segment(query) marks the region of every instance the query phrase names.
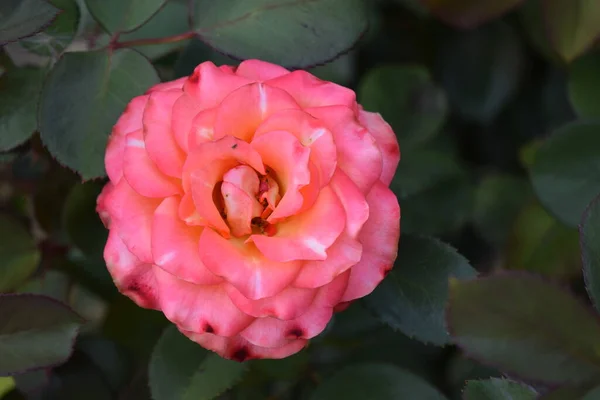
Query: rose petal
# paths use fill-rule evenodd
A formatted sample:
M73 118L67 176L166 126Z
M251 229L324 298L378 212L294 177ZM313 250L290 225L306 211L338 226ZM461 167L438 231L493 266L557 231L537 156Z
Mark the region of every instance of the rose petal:
M144 134L144 141L148 155L161 172L172 177L180 178L182 173L182 167L185 160L185 154L177 144L175 140L171 129L172 111L174 103L183 93L179 90L171 90L169 91L157 91L152 93L149 98L145 109L143 118Z
M114 135L125 135L128 133L138 130L142 128L142 119L145 107L149 96L147 95L142 95L134 98L130 101L114 126L112 131Z
M175 89L183 89L183 84L187 81L188 77L183 77L172 81L164 82L157 84L151 87L147 92L149 94L158 91L167 91Z
M107 174L110 180L111 181L116 184L121 178L123 174L123 160L127 138L126 134L114 134L114 133L109 136L104 161Z
M383 157L383 167L380 179L384 184L389 185L396 171L400 158L400 150L397 138L390 125L384 121L380 114L365 111L361 109L358 114L359 120L369 131L376 140Z
M178 279L164 270L157 268L155 274L158 285L160 303L161 309L168 319L183 329L200 333L205 332L227 337L235 335L248 326L255 319L243 313L238 308L234 306L221 285L198 285Z
M250 141L256 130L263 120L278 111L286 109L298 109L299 107L292 97L283 90L275 88L259 83L254 83L249 85L243 86L228 95L220 104L217 110L214 127L214 137L217 139L229 135L237 137L245 141Z
M179 205L179 198L175 196L164 199L154 213L151 238L152 252L155 264L169 273L183 280L202 285L212 285L222 282L222 279L211 273L204 265L200 259L198 248L199 239L202 231L202 227L189 226L179 219L178 211Z
M400 232L400 208L396 196L384 183L378 182L373 187L367 198L370 209L370 215L361 232L359 238L363 246L363 256L360 262L351 269L350 280L342 301L348 301L363 297L372 292L385 276L392 268L397 255L397 251Z
M288 74L288 70L280 66L259 60L251 59L252 60L247 60L240 63L236 70L236 75L257 81L263 81L276 78Z
M192 150L202 143L214 140L214 123L216 116L216 112L217 108L202 110L193 118L189 132L188 141L188 149Z
M382 156L374 137L358 122L353 111L347 107L341 106L331 106L306 109L305 111L322 121L330 130L333 134L338 153L337 165L344 171L363 193L367 194L382 172ZM360 158L355 152L360 148Z
M341 169L337 169L331 181L331 187L340 200L344 208L346 216L346 232L353 238L357 237L364 224L369 219L369 206L365 197L356 185Z
M270 86L281 88L291 94L294 99L304 108L338 105L342 105L356 110L356 96L354 91L331 82L321 80L308 72L300 70L296 70L286 75L264 82Z
M247 298L254 300L273 296L285 289L296 278L301 266L301 262L293 262L283 263L270 260L261 254L252 243L245 244L242 239L225 239L211 229L204 229L200 239L199 249L202 261L213 273L224 278L233 285Z
M193 121L197 114L201 112L201 108L185 91L175 102L172 109L171 128L176 142L180 148L187 152L189 151L189 139L192 127Z
M227 222L233 236L239 237L251 234L252 232L251 222L253 218L261 215L263 208L256 198L233 184L229 182L223 182L221 186L221 192L223 197L224 207Z
M274 236L254 235L250 237L258 249L269 259L274 261L283 262L294 260L325 260L327 256L326 250L333 244L343 231L345 226L345 214L342 204L331 188L325 187L321 191L314 205L307 211L277 224L277 232Z

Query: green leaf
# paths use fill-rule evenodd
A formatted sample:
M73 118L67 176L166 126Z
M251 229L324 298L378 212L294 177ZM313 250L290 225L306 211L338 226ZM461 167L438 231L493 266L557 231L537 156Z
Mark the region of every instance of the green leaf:
M53 19L57 16L60 10L43 0L3 0L0 4L0 46L13 41L35 34L51 23Z
M438 68L440 72L442 85L445 90L449 100L463 117L481 123L488 123L498 115L502 108L515 92L518 85L524 61L524 52L516 32L510 25L499 21L484 26L475 30L452 33L441 48L438 58Z
M166 37L186 33L189 29L187 22L188 10L187 6L183 3L175 1L169 1L146 23L139 28L131 32L119 36L120 41ZM181 42L165 43L133 47L135 49L150 59L156 59L186 45L187 41L179 41Z
M568 86L570 102L577 113L580 117L600 118L600 93L593 89L600 86L600 77L598 73L600 69L600 52L595 52L586 55L576 60L570 67Z
M38 54L46 56L56 57L64 51L71 43L78 29L80 13L77 0L51 0L52 4L62 11L53 22L42 32L30 37L23 39L20 43L29 50Z
M511 231L511 229L523 205L530 195L530 190L528 182L513 176L504 174L491 174L484 177L477 188L475 195L475 203L473 213L473 221L475 226L483 237L491 243L502 246L504 245Z
M579 228L582 258L583 262L583 271L587 290L596 308L600 311L600 196L591 202L583 216L581 224Z
M470 0L422 0L422 3L441 19L446 22L458 28L472 28L501 15L518 5L523 0L496 0L492 1Z
M0 292L7 292L14 289L25 281L36 269L41 258L41 256L31 235L19 222L6 215L0 214L0 250Z
M585 52L590 47L600 34L600 2L592 0L542 0L547 34L554 49L565 61L569 62Z
M404 149L409 146L425 142L439 131L445 120L447 109L447 102L444 94L432 81L429 73L425 68L418 66L394 66L390 65L371 69L361 81L358 88L358 101L368 111L381 113L383 117L394 129Z
M77 342L76 349L86 355L89 359L103 374L106 381L112 389L116 391L125 386L131 377L130 370L131 365L122 348L112 341L96 336L82 336Z
M364 299L367 305L381 320L410 337L440 345L446 344L449 339L444 319L445 309L448 297L448 277L469 278L476 276L476 271L469 265L468 261L453 248L433 238L416 237L405 235L401 238L396 266L375 290L375 291Z
M334 399L357 400L387 400L391 399L404 400L418 399L423 400L443 400L447 399L438 390L422 379L398 367L388 364L361 364L346 367L319 385L309 400L330 400Z
M406 233L417 233L429 235L434 235L453 231L464 224L470 215L473 196L472 188L467 172L452 155L445 151L424 149L415 150L404 155L391 184L391 188L397 196L402 208L402 230Z
M290 67L304 68L330 60L352 47L367 28L366 14L361 0L218 0L195 0L194 29L200 39L219 51L240 59L256 58Z
M600 398L600 386L593 389L587 393L586 394L581 400L596 400Z
M530 170L533 187L538 197L544 206L566 224L570 226L577 226L585 209L590 202L598 193L600 186L600 123L594 122L578 121L564 126L556 130L541 146L536 153L534 163Z
M147 21L164 5L167 0L85 0L88 8L93 17L97 21L110 33L127 32L132 30L138 27Z
M247 368L247 364L224 359L217 355L204 349L183 335L174 326L170 326L165 331L154 348L149 368L150 387L154 400L209 400L217 397L239 381Z
M538 397L537 400L596 400L600 397L589 397L585 395L589 392L593 395L597 396L594 391L590 392L590 389L594 387L592 384L585 384L576 386L572 385L565 385L549 391Z
M535 400L537 393L533 388L519 383L504 379L494 378L486 380L480 380L468 381L463 396L464 400Z
M36 114L38 101L43 79L43 71L32 68L21 68L11 70L0 77L0 118L0 151L5 151L15 147L28 140L37 128Z
M67 53L63 55L47 78L41 97L39 120L41 137L50 152L61 163L76 171L86 180L105 175L104 166L104 155L107 139L112 127L131 99L143 93L151 86L159 82L158 75L148 60L135 51L128 49L113 51L105 50L86 52Z
M557 287L534 276L520 273L506 273L500 275L467 281L451 280L447 319L453 341L471 356L488 364L497 366L502 371L528 379L550 384L583 383L598 376L600 372L600 322L590 309L582 305L578 299Z
M66 199L63 211L63 224L70 240L73 244L85 254L97 258L102 258L103 252L108 235L107 229L105 228L96 211L96 200L103 187L102 183L92 182L87 182L73 187Z
M19 294L0 296L0 342L0 375L13 374L29 370L43 368L64 362L71 354L74 341L83 320L66 306L52 299L43 296Z

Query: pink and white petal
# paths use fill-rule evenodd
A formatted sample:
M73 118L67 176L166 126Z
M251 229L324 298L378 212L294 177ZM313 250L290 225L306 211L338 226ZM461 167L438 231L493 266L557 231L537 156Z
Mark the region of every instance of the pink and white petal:
M159 309L158 294L152 264L147 264L143 263L133 254L129 250L123 242L114 228L109 233L108 239L104 251L104 257L108 270L111 275L116 286L122 294L126 295L142 308Z
M358 114L359 120L369 131L376 140L383 157L383 167L380 179L384 184L389 185L396 171L401 156L398 141L396 136L390 125L383 119L379 113L374 113L365 111L361 108Z
M241 165L226 172L223 177L223 182L227 182L232 184L243 190L243 191L252 196L256 196L259 190L260 182L256 172L250 167L246 165Z
M313 207L304 212L277 224L277 232L274 236L252 235L250 238L265 257L271 260L279 262L286 262L294 260L323 260L327 259L326 251L338 238L344 230L346 216L341 202L331 188L325 187L321 191Z
M172 81L163 82L155 85L150 88L147 92L148 94L152 93L156 91L167 91L171 90L176 89L182 90L183 88L184 83L186 82L188 78L187 77L183 77Z
M156 265L176 277L195 284L210 285L221 283L222 279L210 272L201 261L198 249L199 238L202 231L201 227L187 225L179 218L178 211L180 201L178 196L165 198L155 211L152 226L151 241L153 257Z
M201 110L212 108L220 104L227 95L239 88L245 85L251 84L253 80L233 74L230 68L226 68L222 69L214 65L214 63L207 61L196 67L193 73L184 84L184 90L194 101Z
M107 174L111 182L116 183L122 178L123 172L123 162L126 143L126 134L114 134L114 133L109 136L104 161Z
M214 137L218 139L229 135L237 137L245 141L251 141L254 133L263 120L276 112L286 109L299 109L298 105L290 95L283 90L271 87L261 83L254 83L239 88L227 96L220 104L217 110L214 127Z
M112 218L108 208L107 203L109 201L111 194L115 187L115 184L108 182L103 188L96 200L96 211L104 225L108 229L110 229L111 223Z
M369 206L364 195L357 186L342 170L338 168L335 173L331 181L331 187L340 200L344 208L346 216L346 231L352 238L356 238L365 223L369 217Z
M238 290L232 285L226 285L225 290L232 301L242 312L258 318L269 317L284 320L288 320L296 318L306 312L309 307L313 302L318 291L313 289L306 289L302 288L288 287L274 296L256 300L251 300L247 298Z
M172 90L168 91L156 91L151 94L147 103L143 118L144 134L144 141L148 155L161 172L172 177L178 178L181 177L182 167L185 160L185 154L177 144L174 137L171 129L171 125L173 104L182 94L181 90Z
M222 71L229 74L235 74L235 72L237 68L236 66L225 65L221 65L217 67Z
M342 299L344 302L363 297L371 293L393 267L397 255L398 243L400 235L400 208L396 196L384 183L378 182L373 187L367 198L370 209L370 216L359 235L359 239L363 246L363 256L359 263L352 268L347 289Z
M126 144L124 152L123 169L124 177L132 188L141 195L147 197L162 198L181 193L181 186L177 179L167 176L160 171L149 157L147 153L142 130L129 133L126 137Z
M236 70L236 74L249 79L260 82L279 77L288 74L290 71L278 65L255 59L247 60L240 63Z
M250 324L255 319L245 314L235 307L223 289L222 285L198 285L181 280L161 269L156 267L155 274L158 286L161 309L169 320L176 324L182 329L198 332L211 333L228 337L236 335Z
M227 222L233 236L239 237L251 234L252 232L251 222L253 218L261 215L263 208L256 198L230 182L222 182L221 189L226 217Z
M192 121L187 140L188 140L187 149L192 152L199 144L214 140L214 123L216 116L216 112L217 108L212 108L201 111L195 115Z
M294 340L301 339L310 339L316 336L322 332L330 321L333 314L333 308L339 301L347 285L349 273L348 272L339 276L333 281L320 289L312 304L306 312L297 318L292 320L281 320L270 317L256 319L253 323L241 332L240 335L251 343L258 346L270 348L283 346Z
M205 229L201 235L199 244L201 259L207 268L233 285L248 299L255 300L273 296L282 291L294 281L301 267L302 262L291 262L285 263L273 261L263 256L252 243L246 243L241 239L226 239L221 236L211 229Z
M204 226L208 224L199 214L196 209L191 193L185 193L182 197L180 202L178 211L179 217L185 224L192 226Z
M280 191L284 193L279 203L268 219L268 223L275 223L282 219L298 212L302 207L304 199L299 190L310 183L310 171L309 167L310 149L304 147L294 135L285 131L273 131L264 134L254 140L251 144L261 155L264 164L271 168L277 176L280 187Z
M141 196L131 188L124 178L113 189L106 201L106 207L112 218L111 222L130 252L140 259L141 262L153 264L153 258L151 250L151 232L153 215L161 200Z
M138 130L142 128L142 119L147 100L149 96L147 95L142 95L134 98L130 101L114 126L112 130L112 135L125 135L128 133Z
M294 134L303 145L311 149L310 159L318 169L319 173L319 180L323 186L328 183L335 170L337 161L337 152L332 133L317 119L301 110L291 109L280 111L272 115L263 122L257 129L255 134L255 138L272 131L286 131Z
M190 138L193 121L197 114L201 112L202 110L199 106L185 91L175 102L172 108L171 129L176 142L184 152L188 152L189 136Z
M354 110L357 106L355 92L349 89L331 82L324 81L305 71L297 70L286 75L264 82L271 86L280 88L291 94L294 98L303 108L342 105L348 107Z
M375 139L358 121L354 112L350 108L342 106L308 108L304 110L323 122L333 134L338 153L337 166L342 169L363 193L367 193L382 174L383 163L382 155Z
M182 333L205 348L215 352L222 357L236 361L241 362L247 361L253 359L281 359L292 355L303 349L307 345L307 340L294 340L283 346L276 348L267 348L253 345L239 336L228 338L206 333L197 333L179 329Z
M306 262L293 284L296 288L318 288L331 282L338 276L357 264L360 260L362 255L362 247L361 243L344 233L338 239L327 251L327 257L325 260L311 261Z

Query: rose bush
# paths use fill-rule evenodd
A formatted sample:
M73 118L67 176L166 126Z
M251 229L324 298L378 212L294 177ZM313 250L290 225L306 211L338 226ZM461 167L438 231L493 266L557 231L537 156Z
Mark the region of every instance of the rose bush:
M395 195L388 188L401 156L394 132L379 114L366 112L357 104L354 91L321 80L304 71L291 72L279 66L250 59L236 67L217 67L208 61L198 66L191 76L154 86L145 94L132 100L112 130L104 163L110 180L98 199L98 212L110 232L103 255L117 288L142 307L160 310L189 338L224 357L241 361L253 358L283 358L301 350L309 339L323 331L335 310L343 309L347 303L370 293L392 267L396 257L400 230L400 209Z

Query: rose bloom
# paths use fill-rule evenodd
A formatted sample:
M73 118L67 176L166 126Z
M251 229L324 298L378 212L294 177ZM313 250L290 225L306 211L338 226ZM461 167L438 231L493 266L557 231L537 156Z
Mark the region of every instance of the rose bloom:
M309 340L323 331L335 312L373 291L393 265L396 256L400 232L400 208L395 196L388 187L401 156L394 132L379 114L363 111L352 90L321 80L304 71L291 72L279 66L256 60L248 60L235 67L201 63L191 76L156 85L145 94L131 100L110 134L104 162L110 180L98 198L98 212L110 231L103 257L118 289L141 307L159 310L190 339L224 357L240 361L255 358L284 358L301 350Z

